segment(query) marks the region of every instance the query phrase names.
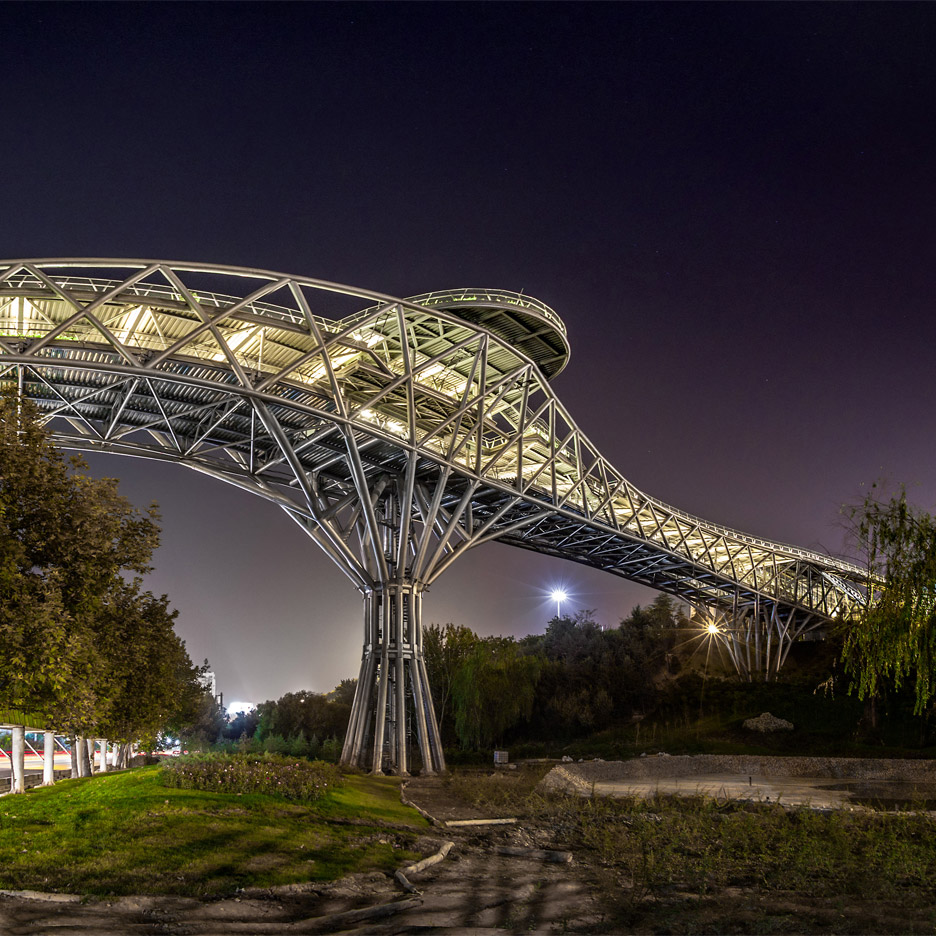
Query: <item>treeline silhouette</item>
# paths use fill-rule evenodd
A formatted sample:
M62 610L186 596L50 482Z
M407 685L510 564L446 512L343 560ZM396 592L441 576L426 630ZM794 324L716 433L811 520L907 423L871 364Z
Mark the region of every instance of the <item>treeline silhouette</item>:
M551 619L544 634L527 636L518 641L508 637L480 637L466 627L429 625L425 633L426 663L444 747L476 752L515 741L560 741L589 734L644 714L653 704L661 681L680 666L674 652L679 630L689 625L683 609L662 592L648 608L636 607L617 627L602 628L589 611Z

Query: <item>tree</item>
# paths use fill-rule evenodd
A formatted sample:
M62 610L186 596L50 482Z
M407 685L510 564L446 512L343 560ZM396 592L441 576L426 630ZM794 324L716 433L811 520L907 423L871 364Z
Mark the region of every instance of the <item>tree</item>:
M202 675L209 667L208 660L200 668L194 665L174 628L177 612L169 608L167 597L141 591L140 580L128 582L120 579L105 597L93 627L97 662L89 676L97 703L93 728L104 737L125 742L140 740L149 746L163 730L198 745L214 741L220 730L218 705L202 683Z
M80 473L88 468L78 457L66 460L52 444L35 407L13 391L0 395L0 695L9 705L46 718L59 729L123 739L141 733L152 733L192 700L193 666L172 627L174 616L166 600L141 591L140 579L126 580L126 573L146 573L159 535L155 505L143 513L119 494L115 479L92 479Z
M350 715L356 684L355 679L344 679L335 689L326 694L305 690L287 693L277 700L268 700L258 705L255 715L256 719L254 736L258 742L265 742L270 736L280 736L284 739L291 740L301 735L307 738L317 737L343 739Z
M457 670L452 688L457 736L463 748L479 750L501 742L506 731L522 720L529 720L532 711L540 668L540 658L523 655L513 638L490 637L476 640L471 651Z
M424 629L423 636L424 657L436 715L443 744L453 744L456 736L454 712L452 704L452 693L458 671L468 658L480 639L470 628L449 623L442 627L433 623Z
M936 694L936 518L907 503L905 490L885 502L877 499L873 490L859 505L847 508L853 534L863 554L867 570L866 588L869 599L857 620L847 624L844 631L843 659L846 671L854 677L859 698L875 700L890 683L898 689L906 682L912 682L915 700L914 714L922 714Z

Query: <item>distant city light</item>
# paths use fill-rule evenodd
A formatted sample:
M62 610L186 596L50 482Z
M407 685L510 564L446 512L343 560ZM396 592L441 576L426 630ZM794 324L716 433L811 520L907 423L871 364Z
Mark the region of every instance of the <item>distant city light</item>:
M226 708L227 713L230 718L239 714L247 713L255 709L256 707L255 703L247 701L232 701Z

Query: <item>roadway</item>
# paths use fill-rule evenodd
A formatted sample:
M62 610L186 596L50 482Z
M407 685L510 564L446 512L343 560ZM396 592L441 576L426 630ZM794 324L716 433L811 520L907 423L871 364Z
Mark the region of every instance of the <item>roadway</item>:
M25 770L26 774L35 773L41 773L43 769L43 762L41 757L33 754L27 754L25 758ZM56 771L70 769L70 756L67 752L57 751L54 758L54 766ZM5 753L0 753L0 780L9 779L12 771L9 757Z

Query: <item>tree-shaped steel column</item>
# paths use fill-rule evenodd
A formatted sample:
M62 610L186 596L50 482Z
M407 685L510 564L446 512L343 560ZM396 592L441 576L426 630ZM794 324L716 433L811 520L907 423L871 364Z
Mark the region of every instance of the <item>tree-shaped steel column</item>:
M454 518L425 497L425 481L417 486L414 469L399 475L380 474L375 483L338 503L318 519L318 526L328 525L334 538L354 544L356 556L346 571L367 583L362 589L364 610L364 646L352 713L342 752L341 761L351 765L406 774L410 766L409 739L415 734L423 773L433 774L446 768L423 655L422 595L434 568L433 558L442 540L463 542L467 536L458 516Z

